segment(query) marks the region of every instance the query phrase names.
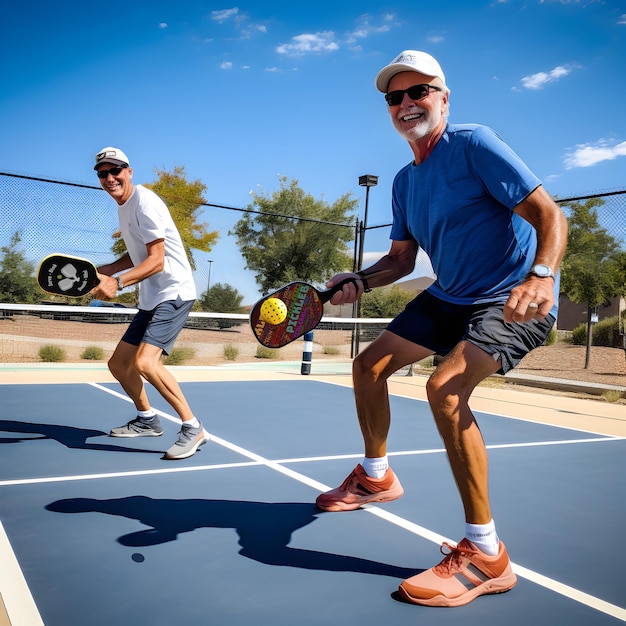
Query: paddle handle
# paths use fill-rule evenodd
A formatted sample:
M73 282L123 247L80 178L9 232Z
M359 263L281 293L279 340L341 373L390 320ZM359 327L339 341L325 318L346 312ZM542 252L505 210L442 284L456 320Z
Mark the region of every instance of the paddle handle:
M356 287L356 282L358 279L350 277L343 280L329 289L318 294L322 303L326 303L337 293L343 289L346 284L353 283ZM382 275L390 273L392 271L389 269L385 269L383 270L379 270L367 275L366 278L373 278Z

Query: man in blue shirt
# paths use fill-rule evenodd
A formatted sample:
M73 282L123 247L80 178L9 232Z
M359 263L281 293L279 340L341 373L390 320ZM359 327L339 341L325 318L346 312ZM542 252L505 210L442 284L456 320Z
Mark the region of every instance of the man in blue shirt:
M399 369L434 354L445 357L426 383L429 403L444 444L465 511L465 536L456 547L445 544L443 562L404 581L398 590L408 602L436 606L460 606L480 595L508 591L516 582L505 546L498 538L489 503L487 450L468 401L474 389L487 376L512 370L529 351L542 344L556 321L559 287L558 270L567 241L567 223L563 214L536 177L492 129L477 124L448 124L449 90L440 64L426 52L405 50L376 75L376 88L384 93L392 123L411 148L414 158L394 179L392 195L393 222L390 251L375 264L356 275L341 273L327 283L328 288L350 276L357 278L331 299L332 304L350 304L371 288L394 282L412 272L419 247L429 255L436 275L435 283L415 298L375 341L353 360L353 376L356 407L364 441L365 457L339 487L317 497L317 507L327 511L351 511L366 503L391 501L403 495L403 488L388 463L386 445L391 420L386 379Z

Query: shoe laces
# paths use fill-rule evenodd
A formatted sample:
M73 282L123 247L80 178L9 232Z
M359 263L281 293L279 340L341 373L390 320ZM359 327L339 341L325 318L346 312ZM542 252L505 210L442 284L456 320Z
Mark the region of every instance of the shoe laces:
M446 557L433 569L439 573L450 574L460 569L464 557L471 558L472 556L480 554L478 550L475 550L466 545L460 546L454 546L446 542L444 542L440 547L440 552Z

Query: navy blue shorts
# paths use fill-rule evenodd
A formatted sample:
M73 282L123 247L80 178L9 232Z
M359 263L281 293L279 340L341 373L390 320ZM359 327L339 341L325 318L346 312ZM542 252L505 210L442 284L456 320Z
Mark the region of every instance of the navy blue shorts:
M543 344L554 324L555 318L550 315L541 320L533 320L523 323L505 323L503 315L503 303L497 303L470 305L451 304L432 296L428 291L424 291L408 304L403 312L398 315L388 326L387 330L414 343L427 348L441 356L445 356L462 340L467 340L492 356L501 366L499 373L503 374L515 367L523 357L533 349Z
M171 300L160 303L155 309L149 311L140 309L131 322L121 340L132 345L139 346L142 342L157 346L162 349L164 353L168 355L187 319L195 300L183 301L179 298Z

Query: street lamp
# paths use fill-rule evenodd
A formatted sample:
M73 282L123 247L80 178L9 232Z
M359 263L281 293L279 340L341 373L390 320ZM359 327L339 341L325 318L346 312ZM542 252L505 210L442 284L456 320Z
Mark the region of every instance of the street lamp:
M366 194L364 216L360 229L359 250L357 271L362 270L363 252L365 232L367 229L368 216L369 194L370 187L376 186L378 183L378 176L370 175L363 175L358 178L359 186L366 186Z
M359 186L366 186L366 192L364 217L359 226L359 230L358 253L355 271L362 270L365 232L367 230L369 195L370 187L378 185L378 176L370 175L361 175L358 180ZM360 325L356 324L353 331L351 357L353 358L358 354L359 350ZM353 317L360 318L361 303L360 299L353 304Z
M213 260L208 260L209 265L208 276L207 296L206 300L207 306L210 311L209 300L209 295L211 284L211 271Z

